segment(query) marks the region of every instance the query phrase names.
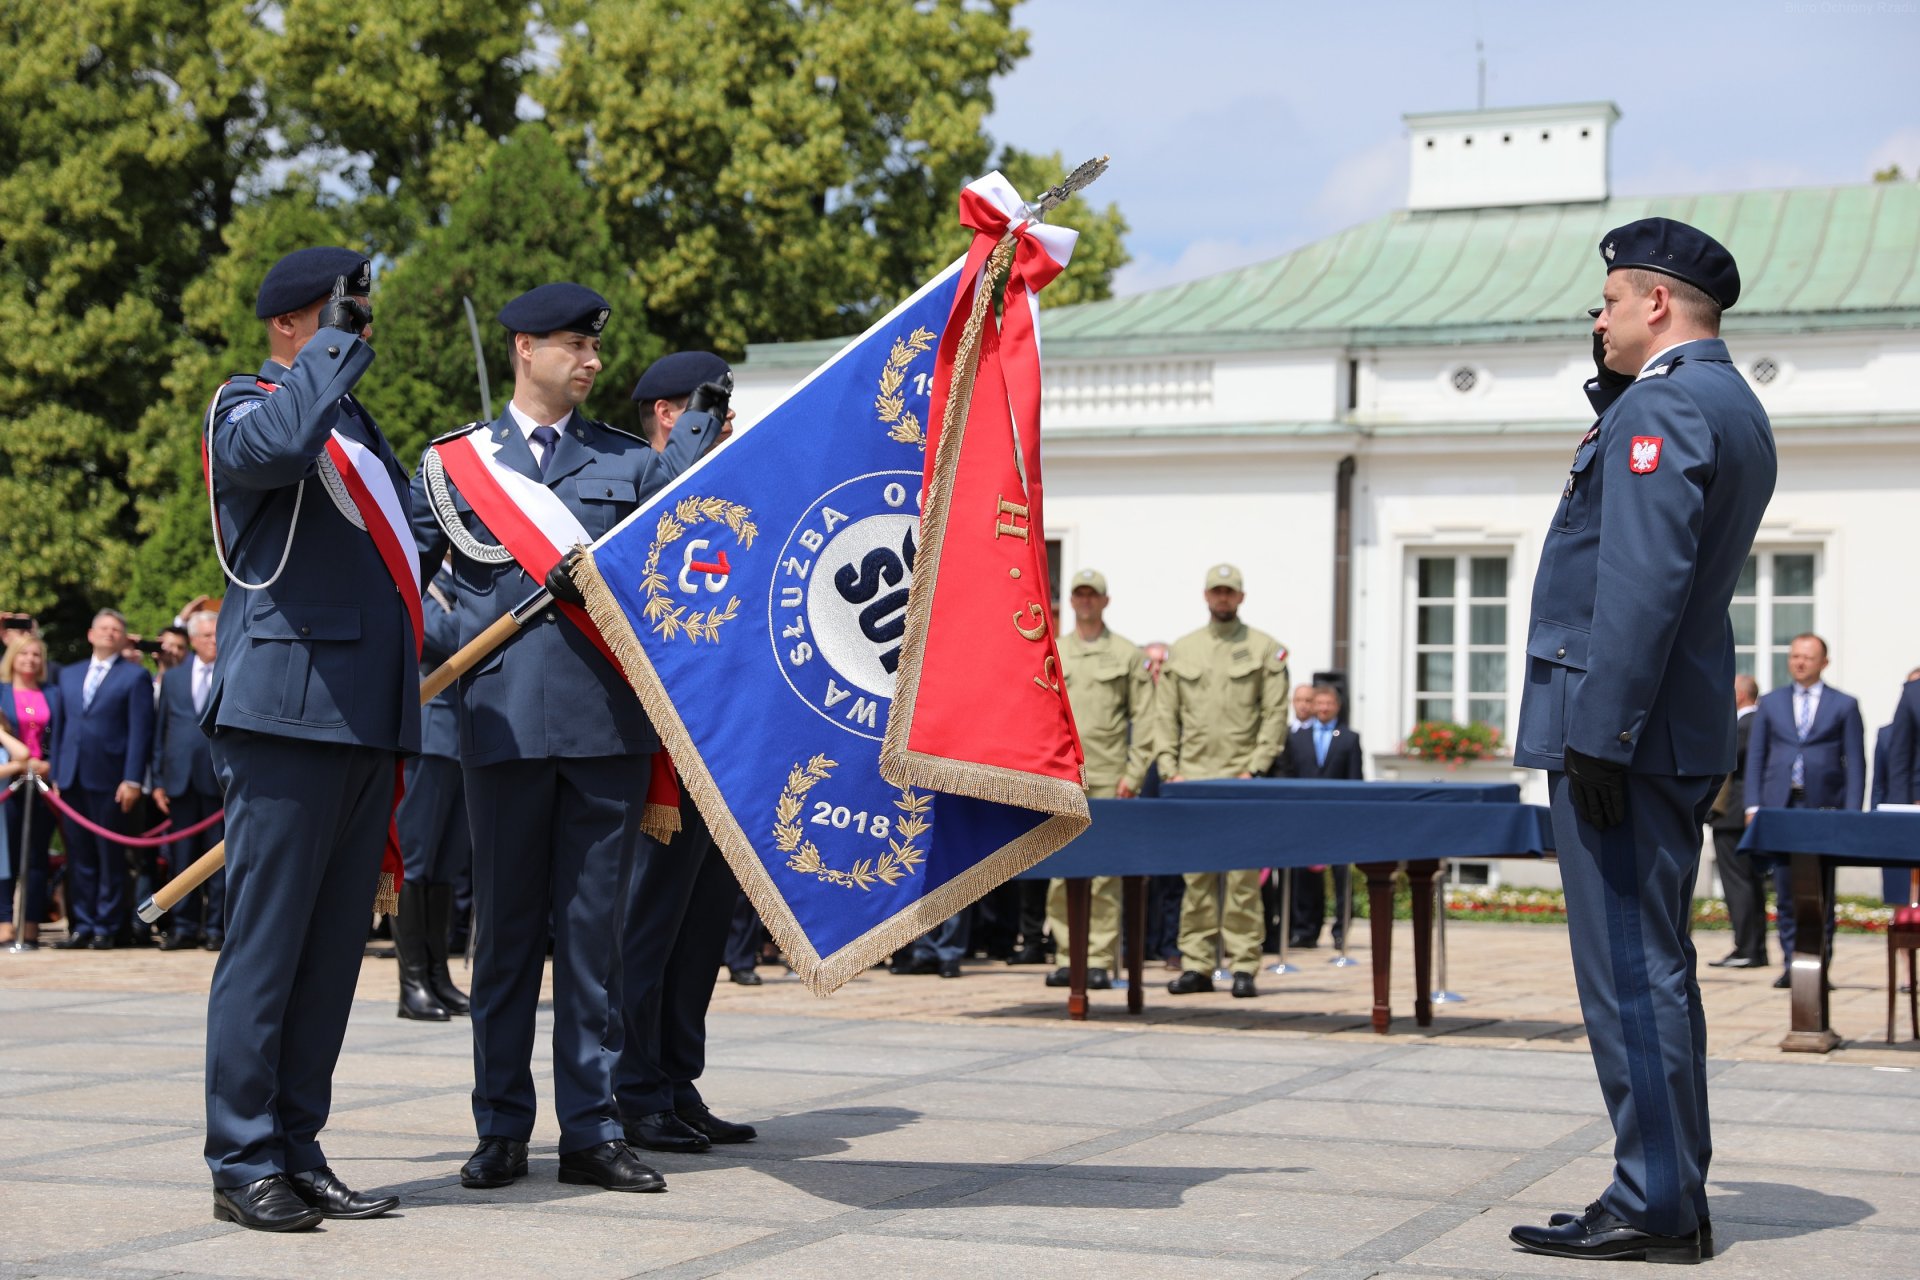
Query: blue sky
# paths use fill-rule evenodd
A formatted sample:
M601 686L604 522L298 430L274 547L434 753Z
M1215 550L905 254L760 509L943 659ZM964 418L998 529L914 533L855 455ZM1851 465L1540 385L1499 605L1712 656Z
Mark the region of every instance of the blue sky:
M1889 163L1920 171L1920 0L1754 0L1748 3L1590 4L1355 0L1329 5L1252 0L1027 0L1015 17L1031 34L1031 55L997 85L990 133L1027 150L1062 151L1070 163L1107 151L1114 166L1089 195L1119 204L1131 223L1132 262L1115 281L1120 292L1136 292L1269 258L1403 204L1406 178L1403 113L1472 108L1476 91L1475 40L1484 41L1489 107L1610 99L1622 110L1613 135L1612 190L1637 195L1859 182Z

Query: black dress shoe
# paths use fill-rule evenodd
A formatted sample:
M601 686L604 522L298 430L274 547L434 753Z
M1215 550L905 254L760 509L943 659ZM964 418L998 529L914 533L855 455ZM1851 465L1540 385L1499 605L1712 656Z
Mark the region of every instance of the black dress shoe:
M1087 989L1092 990L1108 990L1113 988L1113 980L1108 970L1100 967L1089 967L1087 974Z
M189 934L170 934L160 943L160 950L167 952L198 948L200 941L199 937Z
M1707 1217L1700 1217L1698 1231L1703 1259L1711 1257L1713 1252L1713 1237L1711 1219ZM1556 1212L1549 1216L1549 1225L1557 1227L1577 1221L1581 1215L1568 1212ZM1588 1206L1590 1212L1597 1206Z
M526 1142L496 1136L483 1137L476 1150L460 1170L461 1186L473 1189L504 1187L528 1174Z
M1010 965L1037 965L1046 963L1047 957L1044 947L1038 946L1027 946L1019 949L1006 961Z
M1258 995L1254 975L1249 973L1235 973L1232 982L1231 995L1236 998L1251 998Z
M111 935L97 935L90 938L88 945L91 950L111 950L116 948L116 941Z
M688 1154L697 1154L709 1150L711 1143L706 1136L689 1126L670 1110L645 1115L624 1123L623 1128L628 1146L658 1151Z
M1062 966L1057 968L1045 978L1045 985L1050 988L1065 988L1071 986L1071 972L1069 966Z
M729 971L731 980L734 984L751 987L763 985L763 980L754 969L734 969Z
M676 1108L676 1116L688 1126L707 1137L713 1144L739 1144L753 1141L757 1136L757 1130L753 1125L723 1120L714 1115L702 1102L693 1105Z
M666 1190L665 1180L658 1172L639 1161L625 1142L614 1140L575 1152L561 1153L559 1181L565 1184L598 1186L608 1190L626 1192L657 1192Z
M91 934L83 932L72 933L58 941L51 944L54 949L84 949L88 947L93 939Z
M1748 957L1738 952L1733 952L1718 960L1710 962L1710 967L1740 969L1759 968L1764 966L1766 962Z
M318 1224L323 1215L302 1201L283 1177L275 1175L235 1188L214 1188L213 1216L216 1221L233 1222L253 1230L279 1232L306 1230Z
M1639 1230L1595 1204L1583 1214L1561 1223L1544 1227L1522 1225L1511 1228L1510 1239L1524 1250L1545 1255L1578 1259L1613 1260L1639 1260L1660 1263L1696 1263L1701 1258L1701 1242L1698 1230L1682 1236L1662 1236Z
M1176 995L1211 992L1215 989L1210 975L1194 971L1185 971L1166 985L1169 993Z
M938 972L939 962L934 956L916 959L897 959L888 965L889 972L897 976L909 976L928 975Z
M381 1216L397 1208L400 1202L398 1196L373 1196L356 1192L342 1183L329 1167L323 1165L313 1170L287 1175L287 1181L298 1198L326 1219L363 1219Z
M223 943L223 938L219 936L210 936L206 937L202 945L206 951L216 953L222 950Z
M940 961L938 967L938 976L944 979L959 978L963 976L960 962L957 958Z

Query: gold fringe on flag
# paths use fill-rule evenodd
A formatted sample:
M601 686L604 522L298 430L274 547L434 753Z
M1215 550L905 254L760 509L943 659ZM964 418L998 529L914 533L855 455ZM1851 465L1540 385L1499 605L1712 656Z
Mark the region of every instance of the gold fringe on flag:
M375 916L397 914L399 903L399 897L394 875L387 871L382 871L379 876L375 897L372 910Z
M642 833L662 844L668 844L681 829L679 810L675 807L649 802L644 805L639 825Z

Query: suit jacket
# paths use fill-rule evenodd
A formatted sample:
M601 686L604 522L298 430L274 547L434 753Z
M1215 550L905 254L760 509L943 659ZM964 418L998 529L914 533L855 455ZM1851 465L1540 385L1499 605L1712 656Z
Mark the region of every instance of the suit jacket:
M1789 685L1769 691L1759 702L1746 759L1745 807L1782 807L1788 802L1793 760L1802 758L1806 807L1813 808L1861 809L1865 791L1864 727L1856 699L1830 686L1824 686L1806 738L1801 740L1796 729L1793 697L1797 685Z
M1884 803L1920 803L1920 680L1908 681L1903 687L1887 740L1887 791Z
M1888 801L1891 774L1889 752L1892 727L1890 723L1877 729L1867 809L1871 810Z
M42 742L45 758L50 761L54 755L58 732L62 721L64 704L57 680L50 680L42 685L41 692L47 703L49 720ZM9 729L17 737L25 738L20 732L21 722L13 685L9 683L0 683L0 713Z
M1568 747L1648 774L1703 776L1726 774L1735 764L1734 643L1727 608L1775 484L1777 462L1768 416L1718 339L1706 338L1668 351L1610 404L1576 454L1536 572L1527 644L1527 671L1515 736L1517 765L1559 771Z
M193 707L192 684L195 659L190 658L163 675L159 687L151 778L154 785L174 796L192 792L218 797L222 792L212 762L210 740L200 727L201 714Z
M1742 831L1745 825L1745 764L1754 721L1758 709L1745 715L1737 715L1735 765L1726 778L1716 799L1711 828L1717 831Z
M151 753L154 728L153 680L144 666L116 656L96 691L91 707L85 704L84 685L91 662L69 664L60 672L59 687L63 714L57 719L52 758L53 782L61 788L111 792L123 782L143 782Z
M1346 727L1337 728L1328 745L1327 757L1323 766L1316 758L1314 732L1310 723L1306 726L1293 731L1289 736L1284 754L1285 776L1298 778L1364 780L1363 757L1359 735Z
M507 761L628 755L654 752L660 742L624 675L557 608L547 608L458 682L460 757L468 768ZM508 409L494 423L466 429L488 432L502 465L546 486L582 524L589 539L599 539L690 464L719 435L719 425L709 413L682 413L662 455L639 437L574 412L559 437L544 481L528 441ZM454 552L458 643L466 644L540 587L516 562L480 563ZM416 470L411 491L411 519L423 566L438 568L451 543L435 516L423 468ZM483 544L501 543L457 490L454 505L465 527Z
M403 502L408 479L376 425L348 393L374 359L372 349L354 336L324 327L303 348L291 369L269 360L256 378L238 377L221 390L213 408L211 462L221 534L232 570L243 583L272 583L256 590L229 582L218 624L218 661L202 725L410 753L420 744L417 660L409 613L371 535L341 514L317 478L316 460L334 429L370 450L382 462ZM275 575L292 532L284 570Z

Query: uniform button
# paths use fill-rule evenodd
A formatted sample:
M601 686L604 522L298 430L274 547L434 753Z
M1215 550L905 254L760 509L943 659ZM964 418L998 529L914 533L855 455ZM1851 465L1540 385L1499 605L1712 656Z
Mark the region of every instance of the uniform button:
M550 609L545 612L545 619L550 622L554 621L556 616L553 610Z
M302 636L306 636L310 635L310 626L300 626L299 631Z
M1623 744L1629 744L1631 741L1631 732L1622 732L1619 736L1619 742Z
M328 357L337 358L339 354L339 350L337 346L330 345L327 349Z
M1564 647L1562 647L1556 650L1556 656L1562 658L1566 657L1566 651Z
M610 498L613 496L613 492L610 487L604 490L604 496Z

